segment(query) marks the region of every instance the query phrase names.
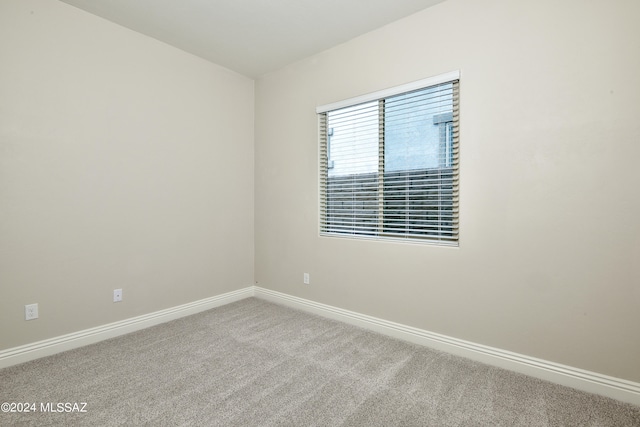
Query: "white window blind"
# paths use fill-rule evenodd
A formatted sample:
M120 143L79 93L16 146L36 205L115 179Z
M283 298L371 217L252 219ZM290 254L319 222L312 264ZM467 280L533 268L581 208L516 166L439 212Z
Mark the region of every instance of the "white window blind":
M328 235L377 238L384 239L408 239L456 245L458 240L458 100L459 86L457 74L435 80L436 84L403 86L397 91L387 90L377 100L368 96L357 98L353 104L346 102L335 104L338 108L319 108L320 152L320 234Z

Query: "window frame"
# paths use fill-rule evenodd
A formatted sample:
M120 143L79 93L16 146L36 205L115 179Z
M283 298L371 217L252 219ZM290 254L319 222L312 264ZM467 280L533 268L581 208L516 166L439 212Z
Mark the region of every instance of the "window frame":
M458 197L459 181L459 91L460 70L458 70L379 91L317 107L319 138L319 162L318 166L319 178L319 207L318 212L319 236L327 237L389 241L445 246L459 247L459 201ZM447 238L426 235L422 236L415 233L408 233L403 236L389 236L382 225L384 221L384 207L380 206L378 210L378 227L373 235L368 235L364 233L331 231L323 230L327 228L327 213L323 214L322 209L326 209L328 194L328 172L331 168L328 152L330 148L330 139L329 130L326 125L328 113L333 111L374 101L384 104L386 98L447 83L454 83L452 92L455 116L453 123L438 122L440 128L445 130L445 135L450 131L452 135L452 146L451 157L445 160L451 162L450 168L452 175L452 236ZM384 188L377 196L384 201ZM439 171L446 169L447 165L438 167ZM323 177L323 171L327 176Z

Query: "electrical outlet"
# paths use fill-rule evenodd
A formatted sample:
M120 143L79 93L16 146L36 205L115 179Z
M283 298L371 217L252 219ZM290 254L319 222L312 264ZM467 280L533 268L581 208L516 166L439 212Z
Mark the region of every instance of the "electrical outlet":
M303 283L309 285L310 283L310 277L309 273L304 273L303 278Z
M36 303L34 304L25 305L25 320L30 320L37 319L38 317L38 304Z
M113 302L121 302L122 300L122 289L115 289L113 292Z

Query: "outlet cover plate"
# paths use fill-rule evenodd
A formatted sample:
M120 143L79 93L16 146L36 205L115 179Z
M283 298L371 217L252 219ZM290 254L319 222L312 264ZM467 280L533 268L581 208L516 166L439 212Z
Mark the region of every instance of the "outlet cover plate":
M25 305L25 320L33 320L38 318L39 317L38 312L38 305L36 302L35 304L31 304Z

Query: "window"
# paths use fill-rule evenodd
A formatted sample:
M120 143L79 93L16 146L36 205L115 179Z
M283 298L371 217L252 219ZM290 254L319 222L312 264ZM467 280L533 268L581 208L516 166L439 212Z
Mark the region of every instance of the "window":
M318 107L320 135L320 233L324 235L389 239L408 239L441 244L457 245L458 239L458 85L459 73L456 72L330 105Z

